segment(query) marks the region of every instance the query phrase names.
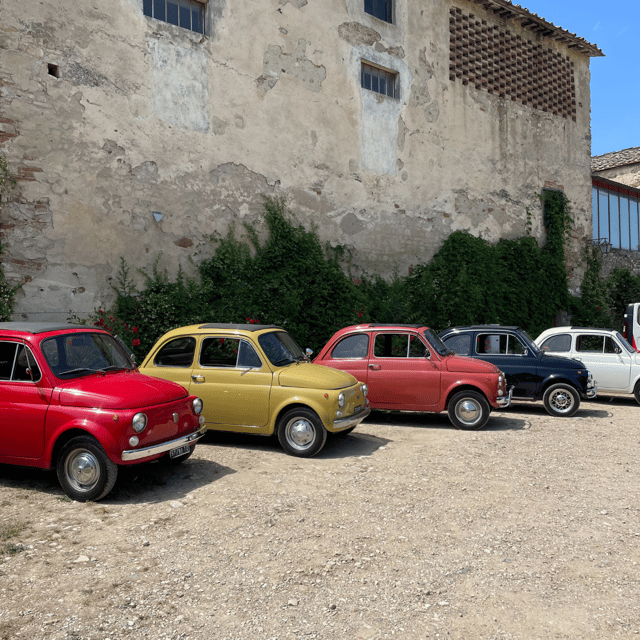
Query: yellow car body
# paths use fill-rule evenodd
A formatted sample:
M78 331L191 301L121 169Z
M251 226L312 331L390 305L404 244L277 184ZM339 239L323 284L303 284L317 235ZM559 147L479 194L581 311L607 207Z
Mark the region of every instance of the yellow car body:
M263 325L201 324L174 329L160 338L140 365L140 371L144 374L180 383L191 393L196 393L204 402L203 414L207 429L270 435L276 433L284 449L290 454L305 457L315 455L325 444L327 433L344 433L352 430L370 413L366 387L350 374L336 369L310 363L288 333L279 327Z

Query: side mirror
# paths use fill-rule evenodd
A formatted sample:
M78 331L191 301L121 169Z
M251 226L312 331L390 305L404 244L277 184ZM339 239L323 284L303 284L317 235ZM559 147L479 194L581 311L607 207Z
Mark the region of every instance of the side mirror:
M306 348L305 350L305 354L308 358L309 357L313 354L313 350L309 348Z

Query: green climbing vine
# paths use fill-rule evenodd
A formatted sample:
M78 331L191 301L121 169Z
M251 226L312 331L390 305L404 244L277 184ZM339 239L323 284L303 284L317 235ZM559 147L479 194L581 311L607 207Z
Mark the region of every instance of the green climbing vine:
M6 279L1 260L3 248L0 242L0 321L6 321L10 319L14 306L15 296L20 287L11 285ZM17 182L10 173L6 159L0 154L0 215L5 205L8 197L14 189Z

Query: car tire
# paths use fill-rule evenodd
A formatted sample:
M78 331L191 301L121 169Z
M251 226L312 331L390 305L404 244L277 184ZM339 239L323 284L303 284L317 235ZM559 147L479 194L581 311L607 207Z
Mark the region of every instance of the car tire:
M637 402L640 403L640 381L638 381L635 386L634 389L634 396Z
M480 393L472 391L460 391L452 396L448 405L448 411L449 419L456 428L464 430L477 430L483 428L486 424L489 418L491 409L489 404L485 397Z
M277 431L278 440L287 454L299 457L311 457L317 454L324 446L327 439L327 431L319 418L313 411L303 408L294 408L284 413L279 421Z
M175 458L171 458L168 453L157 460L161 466L169 467L176 466L183 463L190 458L193 453L195 449L195 444L190 447L190 451Z
M580 398L578 393L571 385L563 383L560 383L549 386L544 393L543 398L544 405L546 410L550 415L560 417L571 417L576 413L580 405Z
M67 496L79 502L84 502L98 500L106 496L112 489L116 481L118 470L118 466L109 459L99 442L90 436L79 436L72 439L63 446L57 459L56 468L59 482Z

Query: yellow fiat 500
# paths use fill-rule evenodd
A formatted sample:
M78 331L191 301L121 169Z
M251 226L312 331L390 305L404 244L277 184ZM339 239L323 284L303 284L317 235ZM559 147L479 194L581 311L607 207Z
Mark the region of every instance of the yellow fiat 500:
M261 325L203 324L178 328L167 333L158 341L140 366L141 373L179 383L203 400L205 424L208 429L271 435L275 432L282 447L291 455L302 457L314 456L324 447L328 433L346 433L354 429L370 412L367 396L367 386L348 373L324 366L312 364L289 334L280 327Z

